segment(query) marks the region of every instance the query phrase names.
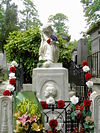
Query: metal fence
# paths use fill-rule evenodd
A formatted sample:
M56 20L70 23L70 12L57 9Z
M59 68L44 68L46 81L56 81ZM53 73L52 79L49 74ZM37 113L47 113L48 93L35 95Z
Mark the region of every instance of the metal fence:
M92 77L96 77L99 78L100 76L100 51L97 52L87 57L89 58L87 58L91 72Z
M73 121L71 118L71 112L70 105L70 101L65 101L65 105L63 109L59 109L57 106L57 102L53 105L54 104L48 105L48 108L44 109L43 109L45 124L45 128L46 132L49 130L53 130L48 128L51 128L47 126L49 125L48 124L51 119L56 119L58 121L59 125L58 131L61 133L71 133L75 128L79 126L79 122L77 120ZM56 132L51 131L54 133Z
M71 62L70 63L70 64L68 68L69 80L71 90L73 90L74 89L76 93L76 96L81 97L85 97L86 99L87 95L88 89L85 82L87 82L85 80L84 73L82 69L82 66L77 66L73 61Z

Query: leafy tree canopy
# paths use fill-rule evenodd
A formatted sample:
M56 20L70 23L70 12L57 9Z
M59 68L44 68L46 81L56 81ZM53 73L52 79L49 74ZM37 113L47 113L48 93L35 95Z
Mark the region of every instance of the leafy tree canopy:
M39 55L39 49L41 38L40 31L38 27L34 27L34 29L29 29L23 32L19 31L15 31L11 33L10 34L9 39L8 37L7 44L6 43L5 48L7 56L8 61L16 60L19 64L20 61L23 62L24 73L25 78L25 82L31 82L32 70L34 68L37 66Z
M70 36L68 34L68 26L66 26L66 25L68 21L68 17L62 13L58 13L55 15L50 15L48 19L48 22L50 22L54 28L57 34L62 35Z
M11 3L11 0L2 0L0 4L0 46L2 49L3 51L3 47L6 42L6 40L8 37L10 32L11 32L18 29L17 23L18 25L17 10L17 6L13 3Z
M83 4L84 9L85 13L85 15L87 18L88 25L89 23L90 25L94 23L95 22L96 22L100 21L100 0L81 0L81 1Z
M42 24L38 18L38 11L37 11L35 6L32 0L23 0L23 4L24 6L23 10L20 11L22 18L20 22L20 25L21 29L28 30L26 29L31 28L37 25L39 26L42 25Z

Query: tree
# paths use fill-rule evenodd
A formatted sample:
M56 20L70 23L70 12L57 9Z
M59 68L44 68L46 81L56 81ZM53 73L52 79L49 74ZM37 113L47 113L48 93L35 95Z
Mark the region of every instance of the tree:
M38 12L35 7L34 2L33 4L32 0L23 0L24 9L21 11L20 12L22 16L22 18L20 22L20 25L21 29L28 30L26 29L33 28L31 27L38 25L36 26L41 25L42 25L39 19L38 18Z
M66 22L68 22L68 20L67 16L66 16L62 13L57 13L57 14L53 16L54 15L50 15L48 19L48 22L50 22L54 28L57 34L64 36L67 36L69 41L70 39L69 40L68 30L68 26L66 26Z
M5 48L8 62L9 61L16 60L19 64L20 62L20 60L23 64L24 72L25 81L23 82L28 83L30 83L32 79L32 73L33 67L34 69L37 65L39 56L39 49L41 38L40 31L38 27L34 27L34 30L30 28L30 29L27 30L22 32L23 31L15 31L11 33L10 34L9 39L8 37L7 44L6 43Z
M100 21L100 0L81 0L81 1L83 4L85 15L87 17L87 21L89 25L90 25L99 21Z
M0 27L0 43L3 51L4 51L3 47L6 42L6 40L8 37L10 32L11 32L18 29L17 23L18 25L17 16L17 7L13 2L11 5L11 0L5 0L0 4L1 6L1 12Z

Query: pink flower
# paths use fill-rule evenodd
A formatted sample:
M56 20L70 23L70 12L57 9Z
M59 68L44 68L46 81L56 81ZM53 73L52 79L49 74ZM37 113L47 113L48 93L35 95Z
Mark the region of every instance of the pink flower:
M28 122L31 123L31 121L28 115L27 116L27 111L26 113L21 116L23 117L19 117L19 121L18 119L17 122L21 122L23 126Z

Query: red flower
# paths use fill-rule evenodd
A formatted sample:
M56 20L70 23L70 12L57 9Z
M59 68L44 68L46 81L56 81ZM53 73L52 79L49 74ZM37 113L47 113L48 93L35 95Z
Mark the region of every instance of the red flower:
M81 104L80 109L82 112L84 108Z
M80 109L80 106L77 104L75 107L76 110Z
M53 119L51 121L50 119L49 126L53 129L55 129L56 128L58 124L57 120Z
M52 133L52 131L47 131L47 133Z
M88 96L92 95L91 94L91 92L88 92Z
M82 113L80 111L77 115L77 119L81 119L82 117Z
M16 69L16 67L12 66L9 70L9 72L11 72L15 73Z
M91 80L91 74L89 72L85 74L85 78L87 82L90 78Z
M47 105L46 101L41 101L41 105L43 109L49 108L48 107L48 103Z
M76 127L72 133L79 133L78 127L77 129Z
M9 84L14 85L16 85L16 80L14 79L10 79L9 82Z
M87 99L83 101L85 107L90 107L91 105L91 100Z
M88 63L85 59L82 63L83 68L85 65L88 66Z
M51 43L51 39L49 38L47 41L48 45L49 44Z
M59 100L58 102L57 100L57 107L59 108L63 108L65 106L65 102L63 100Z
M4 96L10 96L11 94L12 93L8 90L5 90L3 93Z

